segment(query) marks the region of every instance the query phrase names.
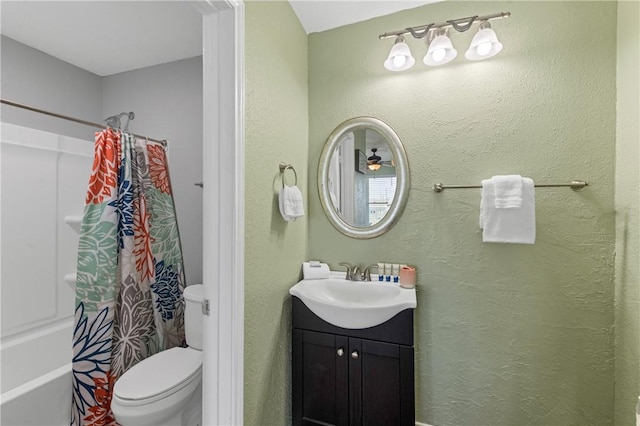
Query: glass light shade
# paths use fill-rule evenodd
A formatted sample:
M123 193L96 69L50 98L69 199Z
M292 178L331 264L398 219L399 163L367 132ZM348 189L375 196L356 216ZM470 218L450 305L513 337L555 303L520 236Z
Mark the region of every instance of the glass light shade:
M409 47L406 43L404 37L396 37L396 41L384 63L384 67L388 70L393 71L402 71L411 68L415 64L415 60L411 54Z
M373 164L368 164L368 169L374 171L376 171L380 169L381 168L381 164L375 163Z
M469 48L465 53L465 57L470 60L482 60L494 56L502 50L503 46L498 40L495 32L490 28L481 28L473 38Z
M445 64L453 60L457 55L457 51L453 46L448 36L446 35L438 35L430 44L427 53L423 59L423 63L429 66L437 66Z

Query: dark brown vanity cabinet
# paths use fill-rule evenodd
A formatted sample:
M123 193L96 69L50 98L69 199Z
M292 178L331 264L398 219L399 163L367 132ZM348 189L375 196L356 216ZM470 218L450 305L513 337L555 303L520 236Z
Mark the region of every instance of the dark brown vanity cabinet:
M413 310L405 310L383 324L372 328L356 330L337 327L326 322L314 314L297 298L293 296L293 425L415 425L413 325Z

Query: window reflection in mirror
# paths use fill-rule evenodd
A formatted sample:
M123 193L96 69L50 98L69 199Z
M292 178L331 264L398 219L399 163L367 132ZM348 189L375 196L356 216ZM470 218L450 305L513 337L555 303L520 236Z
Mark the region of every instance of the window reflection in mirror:
M369 226L374 225L384 218L390 208L394 198L396 187L396 178L395 174L392 176L387 176L379 177L373 176L369 178L369 195L368 199L369 211Z
M327 183L330 198L333 208L343 221L357 227L366 227L374 225L381 221L390 209L396 194L396 176L395 161L391 150L387 142L381 134L374 130L362 128L344 134L331 155Z

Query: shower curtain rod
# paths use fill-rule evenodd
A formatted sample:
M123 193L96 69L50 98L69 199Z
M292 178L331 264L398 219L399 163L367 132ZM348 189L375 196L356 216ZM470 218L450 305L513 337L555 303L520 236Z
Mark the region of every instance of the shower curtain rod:
M20 108L66 120L89 126L105 129L109 127L104 125L56 113L33 107L8 100L0 98L0 103L15 107ZM140 135L131 133L133 136L153 142L161 144L164 147L166 147L168 142L165 140L161 140L155 139Z

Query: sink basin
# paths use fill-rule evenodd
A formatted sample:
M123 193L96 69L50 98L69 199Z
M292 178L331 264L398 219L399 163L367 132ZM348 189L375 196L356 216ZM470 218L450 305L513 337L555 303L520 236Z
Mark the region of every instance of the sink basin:
M315 280L303 280L299 282L290 289L289 293L297 297L315 314L329 323L339 327L351 329L360 329L372 327L383 323L390 319L403 310L417 307L415 289L404 289L396 283L378 282L356 282L338 278L333 274L332 278Z

